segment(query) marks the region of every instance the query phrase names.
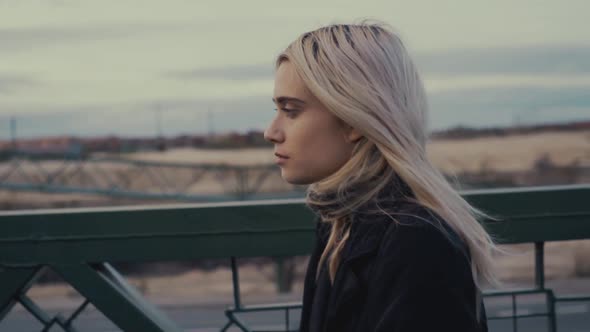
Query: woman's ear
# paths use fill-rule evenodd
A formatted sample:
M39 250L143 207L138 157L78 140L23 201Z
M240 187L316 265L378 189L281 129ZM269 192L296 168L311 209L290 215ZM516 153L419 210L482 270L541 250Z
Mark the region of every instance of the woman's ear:
M348 142L354 143L363 138L363 135L355 128L351 127L350 126L348 130L347 139L350 141Z

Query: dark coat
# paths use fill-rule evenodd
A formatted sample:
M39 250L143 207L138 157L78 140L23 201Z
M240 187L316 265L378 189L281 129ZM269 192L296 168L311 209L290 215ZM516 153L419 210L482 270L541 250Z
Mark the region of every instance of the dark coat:
M317 283L315 278L319 259L326 245L331 225L317 221L317 241L309 262L304 286L303 305L300 332L344 332L351 331L362 332L479 331L487 331L485 312L479 293L473 282L468 251L457 235L445 223L442 229L448 233L442 232L435 214L413 203L406 203L399 207L398 225L386 216L373 217L369 220L358 219L352 222L350 237L343 249L341 263L331 286L325 268ZM481 306L476 309L476 302Z

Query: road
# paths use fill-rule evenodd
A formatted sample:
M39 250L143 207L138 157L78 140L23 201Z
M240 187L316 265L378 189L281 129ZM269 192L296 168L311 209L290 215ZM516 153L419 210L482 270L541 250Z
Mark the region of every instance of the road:
M222 304L200 304L196 305L165 305L160 308L182 328L192 332L203 332L218 331L226 322L223 312L226 306ZM581 303L559 304L557 309L558 317L558 332L590 332L590 303ZM42 326L25 310L21 307L16 307L0 325L0 332L37 332L42 330ZM76 321L75 325L80 331L97 332L114 332L120 330L103 316L98 310L90 305ZM242 316L245 322L259 329L285 329L285 317L283 311L274 313L255 313ZM527 332L534 332L547 331L546 318L526 318L518 321L518 331ZM507 301L495 301L491 303L486 300L486 309L489 316L496 315L509 315L511 311L511 304ZM489 321L490 332L499 332L512 331L512 320ZM545 309L544 304L532 302L518 306L521 314L541 312ZM295 329L298 325L299 310L295 310L290 315L291 329ZM48 310L51 314L65 311L64 308ZM56 327L50 331L62 331ZM240 331L233 327L230 331Z
M222 297L218 296L205 296L199 297L187 290L183 296L148 295L146 299L151 303L155 304L179 326L188 332L205 332L218 331L227 321L224 314L225 308L232 303L231 295ZM556 308L558 332L590 332L590 302L559 303ZM27 311L21 305L17 305L0 324L0 332L38 332L42 330L42 325ZM80 332L110 332L121 331L90 304L75 321L74 325ZM78 296L48 296L32 299L51 316L61 314L67 318L83 300ZM285 314L281 311L243 314L239 317L251 327L261 330L285 331ZM590 294L590 278L555 279L547 282L547 287L553 289L557 295L574 294ZM545 295L528 294L516 296L518 314L526 315L546 312ZM484 297L487 317L501 316L505 317L512 315L512 304L510 296L504 297ZM295 292L286 294L249 296L242 300L247 304L261 303L294 302L300 301L301 294ZM547 332L547 317L518 319L517 326L519 332ZM488 320L489 332L502 332L513 331L513 319ZM289 317L291 330L298 328L300 310L292 310ZM530 285L526 283L506 284L507 288L522 288ZM53 327L50 332L62 331L59 327ZM239 331L236 327L228 331Z

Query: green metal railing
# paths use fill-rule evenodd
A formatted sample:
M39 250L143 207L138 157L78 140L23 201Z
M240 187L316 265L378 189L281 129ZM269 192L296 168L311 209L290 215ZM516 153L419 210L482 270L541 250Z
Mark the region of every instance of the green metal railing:
M294 200L132 207L22 211L0 213L0 319L4 318L16 303L20 303L36 317L48 331L55 324L67 331L76 331L73 322L90 302L123 331L181 331L178 327L157 309L146 301L109 263L118 262L178 261L205 258L229 258L232 263L235 305L226 311L229 322L223 329L235 324L246 332L250 330L236 315L245 312L267 310L285 310L287 320L289 311L299 307L298 303L257 306L243 305L240 296L236 258L262 256L285 257L309 254L312 248L314 232L313 215L305 206L303 200ZM548 311L540 315L548 317L548 331L556 331L555 307L557 303L568 301L590 301L590 296L558 297L544 284L544 242L590 238L590 185L552 187L478 191L464 192L464 197L477 207L502 220L486 221L485 225L500 243L535 243L536 256L535 283L533 288L495 292L486 292L485 296L507 296L514 297L524 294L546 294ZM51 317L42 311L25 293L46 269L52 269L87 299L70 317ZM488 319L512 319L514 323L525 315L518 315L515 307L512 315Z

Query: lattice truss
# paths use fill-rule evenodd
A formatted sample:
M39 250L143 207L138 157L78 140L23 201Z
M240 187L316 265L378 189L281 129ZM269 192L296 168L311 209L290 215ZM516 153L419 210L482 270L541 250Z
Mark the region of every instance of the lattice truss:
M282 182L277 167L273 165L237 166L221 164L198 164L153 162L117 159L82 159L38 160L24 156L18 156L0 163L0 189L11 190L34 191L54 193L83 193L132 198L193 200L204 201L227 200L228 196L234 199L245 199L255 194L290 191L296 188Z
M94 308L90 300L81 295L74 289L70 287L70 289L68 297L74 297L79 300L79 304L72 309L69 304L67 310L54 308L47 310L43 309L43 305L39 305L28 293L35 285L38 279L51 270L49 267L39 267L35 269L27 269L20 271L24 275L28 274L28 278L22 279L27 281L6 305L1 308L0 313L0 320L10 314L10 312L14 311L14 307L19 305L28 312L33 319L39 323L41 332L54 331L76 332L80 331L75 325L77 319L79 320L84 313L88 313L88 308L93 308L91 319L96 319L97 312L103 319L103 323L108 323L110 326L115 327L107 318Z

